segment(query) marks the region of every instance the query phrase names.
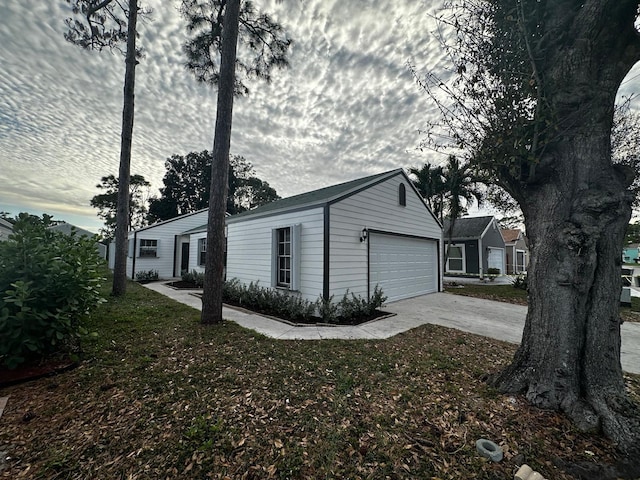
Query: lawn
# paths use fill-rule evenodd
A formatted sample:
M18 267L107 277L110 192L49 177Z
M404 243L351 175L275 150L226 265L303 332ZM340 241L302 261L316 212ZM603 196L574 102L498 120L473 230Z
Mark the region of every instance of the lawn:
M488 283L486 284L468 284L453 286L449 286L445 285L446 292L454 294L494 300L522 305L527 305L527 291L515 288L510 285L495 285ZM620 307L620 314L624 321L631 322L640 322L640 297L631 297L631 307Z
M502 396L486 385L487 375L506 365L513 353L513 345L429 324L384 341L277 341L227 322L214 327L200 327L198 312L130 282L126 299L110 299L90 318L90 330L98 332L98 339L85 344L84 362L70 372L2 389L0 396L10 396L0 423L0 450L7 459L0 466L0 478L71 479L157 479L161 478L278 479L363 479L440 478L508 479L523 461L550 479L569 479L566 464L583 463L592 468L616 461L615 449L605 438L578 433L567 420L553 413L533 409L519 396ZM482 436L502 445L506 457L501 463L492 463L477 455L474 442ZM636 401L640 390L640 376L625 377Z

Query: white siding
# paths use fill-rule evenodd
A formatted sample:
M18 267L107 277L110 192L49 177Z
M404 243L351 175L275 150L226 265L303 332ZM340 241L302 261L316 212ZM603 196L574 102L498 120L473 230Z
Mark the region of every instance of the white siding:
M200 232L191 234L190 238L189 257L189 272L194 270L200 273L204 273L205 267L199 265L199 252L198 248L199 244L199 240L207 237L207 231Z
M137 231L135 251L135 268L133 264L134 257L127 256L127 275L130 279L135 277L135 272L157 270L160 278L164 279L173 277L175 264L179 263L175 275L180 275L179 268L180 245L175 246L175 237L186 231L200 226L207 223L208 210L203 210L193 214L189 214L148 227ZM141 239L158 240L158 246L157 257L153 258L138 257L139 246ZM131 241L134 237L134 231L127 236Z
M361 231L365 228L416 236L440 239L442 234L440 226L426 208L404 176L399 174L387 180L333 204L330 208L330 295L342 296L347 288L356 295L367 296L367 242L360 242ZM406 206L400 206L398 200L399 183L404 183L406 188Z
M302 296L314 302L322 293L323 285L323 208L312 209L259 218L228 224L227 263L227 279L236 278L243 283L247 284L258 281L261 286L270 288L272 279L272 230L297 224L301 224L300 273L300 292Z

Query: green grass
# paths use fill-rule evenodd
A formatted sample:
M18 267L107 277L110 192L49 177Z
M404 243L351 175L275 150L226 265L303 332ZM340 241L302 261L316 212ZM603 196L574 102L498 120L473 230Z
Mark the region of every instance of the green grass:
M459 287L446 287L446 291L453 294L478 297L483 298L488 298L500 301L525 304L527 299L527 291L515 288L509 285L475 284L465 284Z
M472 284L465 284L460 287L446 287L446 292L452 294L482 298L523 305L527 305L527 292L521 289L517 289L510 285ZM631 307L620 307L620 314L624 321L633 322L640 322L640 297L631 297Z
M577 433L565 418L528 407L524 399L504 397L486 385L484 377L509 363L515 346L429 324L384 341L282 341L270 339L230 322L206 328L198 324L200 313L131 282L126 298L111 298L90 317L88 328L100 335L85 347L84 362L75 371L7 388L0 395L10 397L0 431L0 450L9 452L1 478L138 479L177 478L321 479L346 478L485 478L512 478L518 454L525 454L527 463L551 479L571 478L553 465L550 453L566 460L612 461L614 449L604 438ZM505 460L495 465L475 454L475 439L487 437L505 446ZM638 376L627 377L632 392L638 390ZM584 458L585 449L595 453L595 457ZM27 411L33 418L25 422Z

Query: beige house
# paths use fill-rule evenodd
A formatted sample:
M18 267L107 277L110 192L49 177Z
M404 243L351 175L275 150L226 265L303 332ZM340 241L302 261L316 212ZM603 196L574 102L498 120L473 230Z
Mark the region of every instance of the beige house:
M520 229L500 229L505 243L506 259L506 274L518 274L526 272L529 260L529 253L527 245L526 237Z

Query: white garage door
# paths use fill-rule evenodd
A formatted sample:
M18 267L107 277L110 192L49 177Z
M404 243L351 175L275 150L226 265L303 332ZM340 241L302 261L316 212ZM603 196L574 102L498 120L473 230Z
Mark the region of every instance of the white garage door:
M488 268L495 268L499 269L501 274L505 274L504 263L504 249L496 248L489 248L488 257Z
M436 241L374 233L370 233L369 238L369 270L370 290L371 294L377 284L381 287L388 302L438 291L438 254Z

